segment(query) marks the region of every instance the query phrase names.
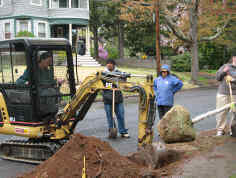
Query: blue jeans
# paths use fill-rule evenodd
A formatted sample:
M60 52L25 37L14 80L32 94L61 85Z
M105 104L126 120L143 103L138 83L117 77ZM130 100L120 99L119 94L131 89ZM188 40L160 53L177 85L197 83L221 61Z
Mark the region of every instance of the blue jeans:
M115 104L115 113L117 118L118 126L118 130L120 134L124 134L127 133L128 129L125 128L124 113L124 107L123 103L118 103L120 104ZM112 112L112 104L104 104L104 106L107 118L108 126L110 128L115 128L113 127Z

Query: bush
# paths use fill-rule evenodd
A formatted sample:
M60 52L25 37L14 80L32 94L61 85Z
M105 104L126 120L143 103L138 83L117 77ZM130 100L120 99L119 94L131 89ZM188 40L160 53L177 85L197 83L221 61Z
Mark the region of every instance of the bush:
M34 34L31 32L25 31L22 31L18 32L19 33L15 36L18 37L34 37Z
M105 49L108 51L108 58L111 59L118 59L119 57L119 52L117 48L111 47L110 46Z
M191 70L191 54L188 52L186 52L186 53L175 56L170 57L170 58L172 62L172 70L180 72L190 72Z
M191 72L191 64L192 58L191 53L187 52L184 53L176 56L174 56L170 57L170 58L172 62L172 70L180 72ZM203 68L204 63L203 62L203 57L201 53L198 53L199 67L200 69Z
M95 57L94 47L93 49L91 46L90 51L90 55L93 57Z
M199 45L199 51L202 55L203 53L203 57L201 61L201 64L205 66L208 66L208 69L217 69L222 65L225 63L227 63L230 58L230 52L231 51L227 50L226 46L216 44L213 42L206 42Z

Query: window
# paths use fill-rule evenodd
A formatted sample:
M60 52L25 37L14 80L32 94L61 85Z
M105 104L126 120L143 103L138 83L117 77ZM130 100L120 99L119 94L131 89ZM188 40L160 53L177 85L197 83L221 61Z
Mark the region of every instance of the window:
M59 8L68 8L69 6L68 1L63 0L59 0Z
M49 4L49 0L47 0L46 3L46 7L49 8L50 7Z
M72 8L88 8L88 0L73 0L71 1L72 5Z
M26 68L26 58L24 44L20 43L15 43L11 45L11 48L9 44L6 44L0 45L0 73L1 71L0 79L0 83L9 83L7 84L13 83L23 74Z
M87 6L88 0L80 0L80 8L88 8L88 4Z
M26 20L21 20L19 23L19 31L28 31L28 21Z
M42 0L31 0L31 4L34 5L38 6L42 6Z
M45 38L46 36L46 24L44 23L38 23L38 37Z
M78 8L79 6L79 0L72 0L71 5L72 3L72 8Z
M51 3L51 7L54 8L68 8L69 6L68 1L64 0L52 0Z
M5 23L5 29L4 27L5 33L5 39L10 39L11 38L10 27L10 23Z

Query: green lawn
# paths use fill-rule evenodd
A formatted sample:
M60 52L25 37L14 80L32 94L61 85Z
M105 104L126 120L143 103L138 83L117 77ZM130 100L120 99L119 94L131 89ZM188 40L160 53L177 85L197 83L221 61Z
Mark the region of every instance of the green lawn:
M132 68L124 67L120 67L119 69L124 72L125 72L138 75L153 75L154 79L156 76L156 69L138 68ZM78 77L80 81L83 81L85 77L98 71L103 71L105 67L103 66L99 67L78 67L77 69L78 73ZM197 86L190 83L191 75L189 72L171 72L176 75L182 80L184 84L183 89L192 88L197 87ZM63 66L56 66L55 69L55 73L54 73L56 78L66 78L66 68ZM128 80L128 81L135 82L141 82L145 80L145 77L133 77L129 79ZM16 66L19 72L16 74L14 73L16 79L23 73L24 69L24 68L20 66ZM199 81L203 84L207 83L208 79L206 77L202 76L200 76L199 79ZM204 70L206 71L200 71L206 73L213 75L217 72L213 70L207 70L209 71ZM1 77L0 75L0 79L1 81Z
M153 75L154 79L156 76L156 69L138 68L119 67L119 70L129 73L139 75ZM189 72L173 72L175 71L171 72L176 75L182 80L184 84L183 89L194 88L199 86L196 85L191 84L190 80L191 78L191 73ZM88 75L92 73L97 73L95 72L104 70L105 67L104 66L102 67L78 67L78 71L80 80L82 80ZM135 77L130 79L129 80L129 81L136 82L141 82L145 80L145 78ZM208 79L207 78L203 76L199 76L198 80L203 84L207 84ZM208 72L213 75L217 71L204 71L202 72L208 73Z

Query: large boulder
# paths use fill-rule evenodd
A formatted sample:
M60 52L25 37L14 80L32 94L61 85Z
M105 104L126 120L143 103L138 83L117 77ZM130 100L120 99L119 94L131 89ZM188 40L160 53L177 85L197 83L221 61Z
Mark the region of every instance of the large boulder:
M192 141L194 140L196 136L196 132L194 128L193 129L193 124L191 119L190 117L190 113L183 107L179 105L175 105L177 106L172 107L172 109L166 113L164 117L160 120L157 126L158 131L160 135L160 138L166 143L184 142L188 141Z

